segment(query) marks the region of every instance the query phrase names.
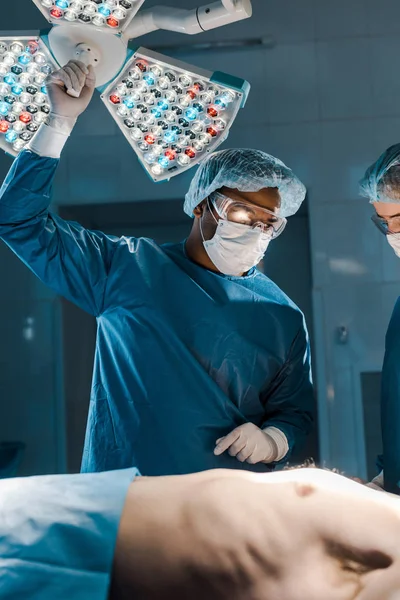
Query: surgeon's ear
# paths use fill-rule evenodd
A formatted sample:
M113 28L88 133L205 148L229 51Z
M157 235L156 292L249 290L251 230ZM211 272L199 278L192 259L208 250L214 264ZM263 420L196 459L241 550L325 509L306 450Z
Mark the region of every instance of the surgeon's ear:
M195 218L200 218L204 213L206 206L206 200L203 200L198 206L197 205L193 211L193 213Z

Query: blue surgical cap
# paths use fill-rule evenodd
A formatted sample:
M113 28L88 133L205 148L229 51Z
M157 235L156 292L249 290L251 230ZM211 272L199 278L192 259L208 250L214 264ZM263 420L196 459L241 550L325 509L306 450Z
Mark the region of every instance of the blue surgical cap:
M225 186L229 188L245 192L256 192L263 188L272 187L278 188L281 199L280 215L287 217L297 212L306 195L306 188L302 183L286 165L278 159L262 151L253 149L226 149L209 155L200 165L192 181L185 197L184 210L189 216L193 216L193 210L206 198L213 192Z
M390 186L382 185L382 179L390 168L398 165L400 168L400 144L396 144L387 149L378 159L376 162L369 167L360 183L360 191L361 195L369 198L370 202L384 202L393 203L400 202L400 199L397 199L385 193L390 191ZM399 184L397 194L400 190L400 172L399 175Z

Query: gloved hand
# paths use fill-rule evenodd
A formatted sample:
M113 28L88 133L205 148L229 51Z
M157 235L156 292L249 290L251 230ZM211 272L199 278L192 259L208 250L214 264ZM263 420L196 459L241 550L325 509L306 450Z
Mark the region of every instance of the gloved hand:
M260 462L267 463L273 462L277 458L278 450L276 443L269 434L252 423L247 423L236 428L226 436L218 439L214 451L214 455L219 455L227 450L232 457L236 457L241 462L245 461L250 464L255 464Z
M74 122L81 113L83 113L89 104L94 92L96 79L94 70L92 66L86 67L83 62L71 60L62 68L52 73L46 80L46 86L51 104L52 108L51 116L68 120Z

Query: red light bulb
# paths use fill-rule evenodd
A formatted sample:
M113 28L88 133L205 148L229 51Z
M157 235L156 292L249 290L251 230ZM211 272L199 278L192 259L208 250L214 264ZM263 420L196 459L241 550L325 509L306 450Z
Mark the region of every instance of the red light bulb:
M54 7L55 8L51 9L50 14L52 17L57 18L59 19L63 17L64 14L62 10L58 8Z
M187 95L188 95L193 99L195 98L197 93L196 90L192 89L190 89L187 91Z
M24 112L20 114L19 118L23 123L27 124L31 122L32 118L31 114L27 112Z
M8 131L10 124L7 122L3 120L4 121L0 121L0 132L2 133L6 133Z
M110 97L110 101L114 104L119 104L121 101L119 96L115 94L112 94Z
M185 150L185 154L190 158L194 158L196 155L196 153L194 149L192 148L188 148Z
M213 127L210 127L206 129L207 133L213 137L216 137L218 133L217 129Z
M148 144L154 144L155 142L155 137L153 135L149 134L147 134L144 139Z
M218 112L214 106L210 106L207 110L207 112L210 116L214 118L218 116Z
M35 54L39 48L39 45L36 41L32 40L33 41L29 41L27 45L27 49L31 54Z
M176 152L174 150L170 149L168 149L165 153L165 155L170 161L174 160L176 156Z
M107 24L111 27L115 28L119 26L119 22L116 18L111 16L107 20Z

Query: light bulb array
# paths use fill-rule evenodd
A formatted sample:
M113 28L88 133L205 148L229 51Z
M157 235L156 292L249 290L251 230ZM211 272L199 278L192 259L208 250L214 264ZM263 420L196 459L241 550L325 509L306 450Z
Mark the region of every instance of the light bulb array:
M120 31L129 23L140 7L144 0L33 0L38 7L50 22L57 23L75 23L91 25L104 30L110 30L114 33Z
M52 71L58 68L44 43L38 38L11 37L0 39L0 147L10 154L15 155L19 153L33 137L38 130L41 124L47 120L51 109L45 85L46 78Z
M190 168L204 158L207 152L213 151L223 142L234 119L246 96L246 91L239 88L234 89L214 80L212 73L179 62L140 47L126 64L120 75L102 94L103 101L127 139L136 152L145 169L154 181L166 180Z

